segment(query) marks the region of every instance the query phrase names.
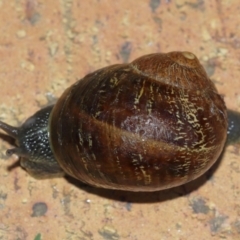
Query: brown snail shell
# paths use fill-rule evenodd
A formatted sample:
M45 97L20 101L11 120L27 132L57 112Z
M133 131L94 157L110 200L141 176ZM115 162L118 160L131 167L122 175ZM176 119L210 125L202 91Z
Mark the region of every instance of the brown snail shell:
M110 66L89 74L66 90L54 106L49 108L48 113L44 117L48 123L50 148L54 156L46 165L41 163L33 153L27 161L26 149L19 154L19 149L10 150L10 154L14 153L25 156L23 166L27 169L34 172L38 167L32 166L32 162L42 165L37 173L49 173L62 171L88 184L100 187L115 189L137 191L155 191L180 185L196 178L208 170L218 158L221 153L226 140L227 132L227 114L224 102L195 55L189 52L171 52L166 54L160 53L147 55L139 58L129 64L119 64ZM11 126L4 127L2 122L2 127L6 132Z

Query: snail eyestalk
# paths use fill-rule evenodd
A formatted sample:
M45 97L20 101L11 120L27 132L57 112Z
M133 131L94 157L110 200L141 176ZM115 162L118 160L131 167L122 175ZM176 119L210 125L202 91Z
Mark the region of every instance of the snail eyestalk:
M18 140L19 133L19 129L18 127L14 127L1 121L0 122L0 129L1 129L8 134L8 135L16 140ZM19 156L21 156L21 149L19 148L12 148L14 149L9 149L6 151L6 155L8 156L12 156L11 155L15 154Z
M0 129L1 129L5 132L10 136L14 138L15 139L17 139L19 134L19 129L18 127L14 127L5 123L1 121L0 122Z

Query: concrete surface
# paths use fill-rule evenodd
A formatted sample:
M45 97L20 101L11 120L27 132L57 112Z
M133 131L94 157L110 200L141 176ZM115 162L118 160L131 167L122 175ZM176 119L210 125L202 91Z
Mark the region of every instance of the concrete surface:
M166 52L176 50L188 50L197 55L226 101L228 108L240 111L240 63L240 20L239 16L240 4L238 0L221 1L185 0L168 1L162 0L121 0L117 1L97 0L80 1L74 0L45 1L41 0L6 1L0 0L0 119L13 125L18 126L34 112L60 96L64 89L88 73L102 67L115 63L128 62L142 55L155 52ZM0 147L1 151L0 172L0 239L9 240L71 239L88 240L147 240L193 240L240 239L240 154L238 145L227 147L222 159L206 174L193 182L174 189L152 193L131 193L96 189L66 178L37 180L28 175L18 164L16 155L6 161L5 152L13 143L1 134Z

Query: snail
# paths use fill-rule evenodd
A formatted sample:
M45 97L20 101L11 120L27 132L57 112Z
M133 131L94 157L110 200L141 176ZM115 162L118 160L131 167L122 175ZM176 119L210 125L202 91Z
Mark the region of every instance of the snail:
M159 53L142 56L128 64L118 64L103 68L87 75L67 89L54 105L41 109L32 116L20 127L13 127L0 121L0 128L12 137L16 139L18 147L6 151L8 155L16 154L21 157L21 166L36 177L55 176L67 174L87 184L104 188L133 191L156 191L181 185L195 179L207 171L218 159L224 147L228 132L235 132L235 124L240 118L232 120L228 118L227 110L223 99L194 54L189 52L172 52L168 53ZM230 115L236 116L233 110Z

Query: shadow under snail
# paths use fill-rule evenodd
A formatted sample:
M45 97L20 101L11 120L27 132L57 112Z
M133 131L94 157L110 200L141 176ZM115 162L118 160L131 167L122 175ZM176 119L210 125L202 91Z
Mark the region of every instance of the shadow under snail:
M8 155L16 154L21 157L21 166L34 176L53 176L65 173L83 182L94 186L112 189L135 191L155 191L181 185L198 177L208 170L220 156L226 141L227 133L239 134L238 123L240 119L239 115L232 111L227 111L223 98L219 94L195 55L189 52L171 52L166 54L160 53L143 56L128 64L118 64L106 67L89 74L66 90L54 106L49 106L37 112L20 127L13 127L0 121L0 128L16 139L19 147L7 150Z

